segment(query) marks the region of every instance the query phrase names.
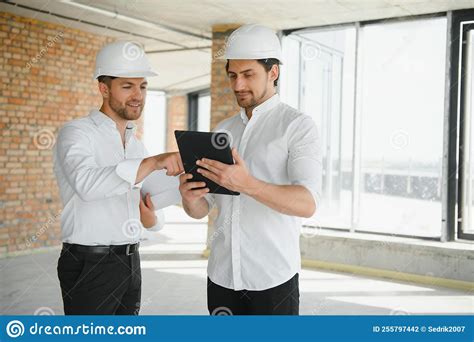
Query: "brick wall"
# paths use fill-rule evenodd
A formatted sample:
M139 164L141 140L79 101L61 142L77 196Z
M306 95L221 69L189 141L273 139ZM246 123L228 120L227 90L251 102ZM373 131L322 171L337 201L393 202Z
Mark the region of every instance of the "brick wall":
M172 95L167 97L167 136L166 151L178 151L178 149L175 138L174 133L175 130L186 130L188 127L188 108L187 95Z
M19 251L60 244L59 216L62 208L52 168L52 149L58 129L68 120L87 115L90 109L99 106L101 102L96 83L91 80L95 55L99 48L112 39L108 37L95 35L66 27L2 12L0 16L0 39L1 43L0 58L0 76L2 80L0 91L0 127L1 131L0 152L0 256Z
M234 25L217 25L213 27L212 42L212 52L211 81L211 85L210 89L211 93L211 129L214 129L219 122L237 113L239 110L235 97L229 85L229 80L225 68L226 60L217 58L224 54L225 50L225 44L228 37L239 25Z
M229 80L225 68L226 60L217 58L224 54L226 41L230 34L241 25L235 24L216 25L213 27L212 40L212 53L211 76L211 129L214 129L219 122L239 112L239 108L234 95L229 85ZM209 214L208 233L208 248L214 231L213 226L216 215L215 209Z
M2 133L0 143L0 257L17 252L60 244L60 215L62 207L52 167L52 150L58 130L65 122L87 115L90 109L99 107L101 102L96 83L91 80L95 56L100 47L114 39L50 23L2 12L0 16L0 76L2 80L0 87L0 129ZM225 73L225 62L213 58L211 93L211 127L238 110ZM167 150L177 150L173 133L175 129L187 129L187 95L173 95L167 99L167 113L168 123ZM222 54L226 38L236 26L214 26L212 56ZM141 119L138 123L138 136L142 137L143 127Z

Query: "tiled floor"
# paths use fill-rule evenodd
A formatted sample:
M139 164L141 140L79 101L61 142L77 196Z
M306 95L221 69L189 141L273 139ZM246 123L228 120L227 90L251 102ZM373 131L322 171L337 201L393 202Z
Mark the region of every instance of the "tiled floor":
M411 284L332 272L304 269L300 274L301 314L310 315L344 315L411 314L472 314L474 305L472 293L427 286ZM185 217L178 207L167 209L167 219L168 223L162 232L148 234L148 240L143 242L141 250L143 284L142 305L141 314L179 314L208 315L206 304L206 272L207 260L202 258L201 254L205 247L206 233L206 222L192 220ZM63 314L60 292L56 271L59 250L38 253L0 260L0 315L46 313Z

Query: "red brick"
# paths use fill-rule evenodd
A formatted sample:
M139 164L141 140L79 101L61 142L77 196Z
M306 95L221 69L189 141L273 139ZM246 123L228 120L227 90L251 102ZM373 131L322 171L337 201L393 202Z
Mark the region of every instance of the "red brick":
M52 150L38 150L33 142L34 133L45 128L56 131L67 121L87 115L90 107L100 105L101 99L95 82L91 82L90 76L93 70L95 54L106 42L114 41L110 37L95 35L59 25L2 12L0 16L0 39L2 46L0 57L2 68L0 75L6 85L0 93L0 128L2 132L0 143L0 200L4 202L2 213L3 228L0 237L0 257L14 251L56 245L60 243L59 221L49 227L47 233L30 246L26 246L26 239L35 233L49 218L52 212L57 212L62 206L59 200L58 190L52 168ZM80 57L83 64L80 68L74 68L76 57L70 54L80 46L80 52L88 52ZM48 37L54 39L61 31L66 39L59 38L50 47ZM52 203L45 203L45 198L53 198Z

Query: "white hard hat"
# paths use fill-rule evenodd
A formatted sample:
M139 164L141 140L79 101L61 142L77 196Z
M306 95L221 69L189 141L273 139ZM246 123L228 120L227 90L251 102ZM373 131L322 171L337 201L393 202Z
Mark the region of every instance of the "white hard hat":
M281 44L279 39L273 30L263 26L255 24L248 24L240 27L234 31L230 35L226 44L226 50L223 59L260 59L275 58L282 62Z
M151 67L143 49L138 44L128 41L118 41L106 45L99 51L96 57L96 62L94 75L94 79L96 79L100 76L107 76L131 78L145 77L158 75L152 71Z

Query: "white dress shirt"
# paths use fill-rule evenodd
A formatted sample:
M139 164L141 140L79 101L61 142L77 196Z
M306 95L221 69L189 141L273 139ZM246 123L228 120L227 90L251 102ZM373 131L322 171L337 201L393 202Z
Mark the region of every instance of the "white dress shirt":
M54 150L54 167L63 207L61 215L62 242L86 245L119 245L139 242L142 230L139 207L141 183L135 184L138 169L146 153L143 143L135 137L136 125L129 121L125 133L125 149L115 122L99 110L92 110L89 116L66 123L60 130ZM158 230L162 228L164 220L163 211L156 211L158 222L151 230Z
M233 290L265 290L282 284L299 272L301 266L299 240L302 218L282 214L246 195L241 193L240 196L209 194L205 196L210 208L217 205L218 215L214 224L214 232L209 239L211 247L208 266L208 276L216 284ZM278 95L274 95L253 110L250 121L243 108L239 114L223 121L216 127L215 131L225 131L232 136L231 146L236 148L243 159L251 175L265 182L278 185L301 185L309 190L318 206L321 190L322 164L319 135L314 120L281 102Z

